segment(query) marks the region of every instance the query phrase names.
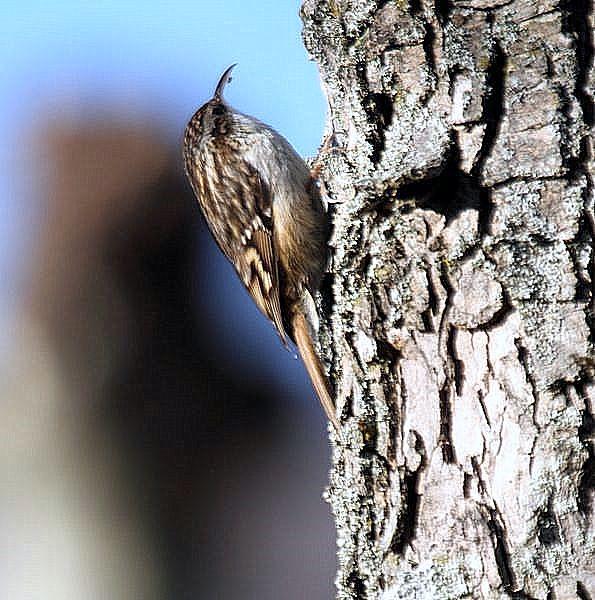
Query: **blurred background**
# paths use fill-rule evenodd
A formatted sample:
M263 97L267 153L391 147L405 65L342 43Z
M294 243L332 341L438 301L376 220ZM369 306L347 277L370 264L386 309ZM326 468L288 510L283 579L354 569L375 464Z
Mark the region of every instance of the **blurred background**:
M325 108L314 63L309 63L300 39L299 0L139 2L4 2L0 24L0 397L0 598L23 599L330 599L335 566L334 530L328 507L322 500L329 460L325 420L301 364L281 346L271 325L261 316L209 236L183 174L180 145L184 126L195 110L208 99L221 72L234 61L239 63L225 97L236 107L276 127L305 156L314 155L322 135Z

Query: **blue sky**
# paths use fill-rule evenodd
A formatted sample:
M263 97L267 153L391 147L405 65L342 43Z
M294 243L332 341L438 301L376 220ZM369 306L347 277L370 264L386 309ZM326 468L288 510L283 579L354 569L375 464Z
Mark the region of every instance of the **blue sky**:
M325 108L315 64L309 61L300 37L299 0L220 1L192 0L173 2L111 0L91 2L47 1L43 2L5 2L0 25L0 196L0 311L18 303L18 287L23 278L36 221L43 218L43 206L38 206L25 156L28 136L40 119L59 118L61 114L76 115L77 107L105 104L122 108L123 113L152 115L168 129L173 139L180 138L188 117L209 97L220 74L231 63L238 62L233 82L226 91L228 101L243 112L256 116L282 132L302 155L314 155L322 136ZM234 343L233 327L245 327L253 341L246 356L266 351L280 353L279 346L271 327L250 307L252 318L244 322L238 317L228 324L230 343ZM289 384L303 387L303 375L298 368L290 368ZM231 269L222 266L221 277L229 284ZM285 352L280 361L287 366L292 359ZM244 292L236 286L230 292L233 297ZM269 369L280 366L274 360Z
M128 110L152 114L170 128L173 135L180 135L187 119L208 96L223 69L233 62L238 63L233 83L226 92L227 99L243 112L254 115L280 130L303 155L314 154L321 137L325 110L315 65L308 61L300 36L299 2L295 0L222 1L186 0L175 2L142 1L46 2L4 2L0 26L0 130L3 142L0 146L0 191L3 205L0 211L0 273L4 282L2 296L6 300L7 282L18 278L16 259L26 253L28 230L33 219L29 183L24 175L24 145L36 119L104 100Z
M258 115L285 132L300 152L312 152L318 144L324 110L315 65L308 60L301 42L297 0L261 0L257 2L186 0L177 2L136 1L72 2L24 2L5 5L0 26L0 79L3 89L2 102L12 115L22 117L48 100L51 104L68 92L91 96L119 97L144 104L147 94L156 105L147 107L163 112L173 125L203 99L224 68L233 62L239 62L235 89L229 92L230 100L240 104L245 112ZM8 116L3 109L2 120Z

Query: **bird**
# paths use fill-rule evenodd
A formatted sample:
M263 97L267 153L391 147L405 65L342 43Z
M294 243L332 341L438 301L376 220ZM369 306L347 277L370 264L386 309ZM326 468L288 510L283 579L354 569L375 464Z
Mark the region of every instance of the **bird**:
M271 127L253 117L235 110L223 98L224 89L231 79L234 64L225 70L216 87L213 96L194 113L184 131L183 148L185 172L211 233L220 249L234 267L239 277L259 309L274 325L284 346L289 349L288 339L296 345L326 415L338 432L340 428L330 383L316 351L318 316L313 297L318 289L327 264L327 243L330 227L316 182L308 166L286 139Z

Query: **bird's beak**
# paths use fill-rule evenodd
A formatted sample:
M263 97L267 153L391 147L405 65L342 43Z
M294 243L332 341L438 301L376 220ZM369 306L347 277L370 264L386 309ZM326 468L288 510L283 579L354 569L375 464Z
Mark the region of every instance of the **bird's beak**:
M237 63L234 63L225 70L219 81L215 90L214 97L217 100L222 100L223 91L226 85L231 79L231 72Z

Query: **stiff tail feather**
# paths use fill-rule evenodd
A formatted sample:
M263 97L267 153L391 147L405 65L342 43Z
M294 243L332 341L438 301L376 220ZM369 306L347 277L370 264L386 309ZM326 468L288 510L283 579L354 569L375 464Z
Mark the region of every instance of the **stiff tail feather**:
M330 387L321 362L316 353L312 340L311 330L306 318L301 311L296 311L292 318L293 335L300 354L322 406L328 418L334 426L338 433L340 430L340 423L335 413L335 406L333 401Z

